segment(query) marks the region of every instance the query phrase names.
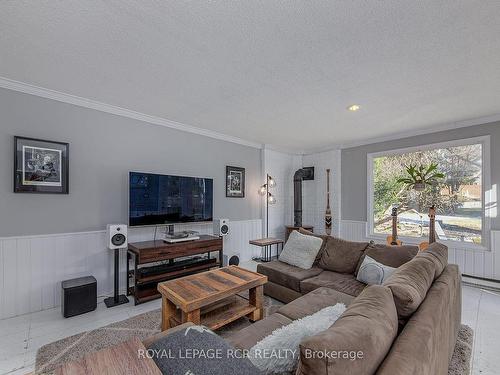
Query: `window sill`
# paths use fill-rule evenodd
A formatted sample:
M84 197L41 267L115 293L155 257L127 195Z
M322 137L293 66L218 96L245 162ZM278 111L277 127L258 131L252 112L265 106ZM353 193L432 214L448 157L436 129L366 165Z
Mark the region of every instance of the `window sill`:
M439 240L437 241L445 245L449 248L454 249L478 251L491 251L490 248L481 243L481 245L477 244L456 241L444 240ZM399 237L398 235L398 239L402 241L403 245L413 245L418 246L422 242L426 239L420 239L408 237ZM385 242L388 235L375 234L367 234L366 238L369 240L372 240L376 242Z

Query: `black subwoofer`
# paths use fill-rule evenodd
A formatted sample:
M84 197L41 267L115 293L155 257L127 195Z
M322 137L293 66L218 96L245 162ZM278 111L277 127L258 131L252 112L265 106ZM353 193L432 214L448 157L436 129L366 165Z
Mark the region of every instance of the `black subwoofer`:
M87 276L69 280L62 281L61 286L62 286L61 293L61 310L62 314L65 318L81 314L95 310L97 306L97 282L94 276Z

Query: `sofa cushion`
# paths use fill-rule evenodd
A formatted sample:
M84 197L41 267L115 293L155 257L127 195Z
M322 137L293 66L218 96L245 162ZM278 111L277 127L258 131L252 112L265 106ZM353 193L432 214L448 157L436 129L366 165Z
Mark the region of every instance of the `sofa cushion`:
M356 267L356 275L364 259L364 256L368 256L380 263L381 263L390 267L397 268L414 258L418 252L418 247L410 245L396 246L381 244L370 243L364 252L364 253Z
M302 234L297 231L293 231L290 235L287 242L285 244L283 250L279 256L280 261L305 269L310 269L313 265L324 241L317 237Z
M416 257L398 268L383 284L390 288L393 294L399 317L403 319L412 315L418 308L424 299L434 279L436 268L435 264L430 260L424 257Z
M323 270L320 268L314 267L307 270L287 264L278 260L266 263L260 263L257 267L257 272L267 276L269 281L289 288L300 292L300 281L319 275Z
M326 287L321 287L279 308L277 312L293 320L299 319L312 314L328 306L332 306L338 303L342 303L347 306L353 301L355 297Z
M350 274L354 274L356 267L363 252L368 246L368 242L356 242L343 240L335 237L329 236L326 243L324 250L318 263L318 266L326 270L342 273Z
M301 281L300 284L301 292L304 294L308 293L320 287L328 287L347 294L353 296L359 295L366 285L356 280L353 274L344 274L328 271L323 271L317 276Z
M351 304L338 320L327 330L310 338L303 340L300 346L300 361L297 375L350 374L362 375L367 374L374 374L388 353L397 334L398 326L397 314L391 291L387 287L376 285L366 288ZM337 358L325 358L324 353L338 353ZM350 353L347 358L341 353Z
M323 242L321 247L317 255L315 261L315 265L320 260L326 246L327 241L328 237L327 235L317 234L314 233L303 228L299 228L299 233L316 237L322 239Z
M409 374L416 375L439 374L448 374L449 364L457 342L457 336L461 326L462 296L460 272L457 265L448 265L439 277L434 282L428 292L425 299L419 308L412 316L394 342L389 353L377 371L377 375ZM498 370L492 372L498 373Z
M428 248L424 251L419 252L416 257L422 257L427 258L435 264L436 270L435 274L434 279L438 278L440 276L444 269L448 264L448 249L445 245L435 242L430 244Z
M237 330L224 338L231 343L236 348L249 350L251 348L257 343L277 329L292 322L290 319L278 313L274 313L266 318L258 321L238 331Z
M269 281L264 284L264 294L275 299L284 303L288 303L296 299L301 297L303 295L298 291L294 290L282 285L273 282Z

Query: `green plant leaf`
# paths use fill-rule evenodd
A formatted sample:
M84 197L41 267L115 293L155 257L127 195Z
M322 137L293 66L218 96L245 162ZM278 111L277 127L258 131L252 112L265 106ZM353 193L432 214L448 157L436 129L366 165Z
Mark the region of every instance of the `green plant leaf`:
M419 165L419 166L411 164L405 167L407 173L407 177L402 177L397 180L397 183L401 183L405 184L407 189L411 189L415 184L419 184L432 185L437 183L437 180L445 177L443 173L437 171L439 165L435 163L431 163L431 164L427 166L423 165Z
M427 176L432 172L436 170L437 170L437 164L433 163L434 164L430 164L426 171L425 170L424 176Z

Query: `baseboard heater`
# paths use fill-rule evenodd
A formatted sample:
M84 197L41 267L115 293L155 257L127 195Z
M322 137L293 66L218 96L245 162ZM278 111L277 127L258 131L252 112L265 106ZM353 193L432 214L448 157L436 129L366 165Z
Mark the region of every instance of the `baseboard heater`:
M472 280L466 280L462 279L462 281L465 285L476 286L486 289L497 291L500 290L500 280L475 276L468 275L466 274L462 274L463 279L464 278L470 279Z

